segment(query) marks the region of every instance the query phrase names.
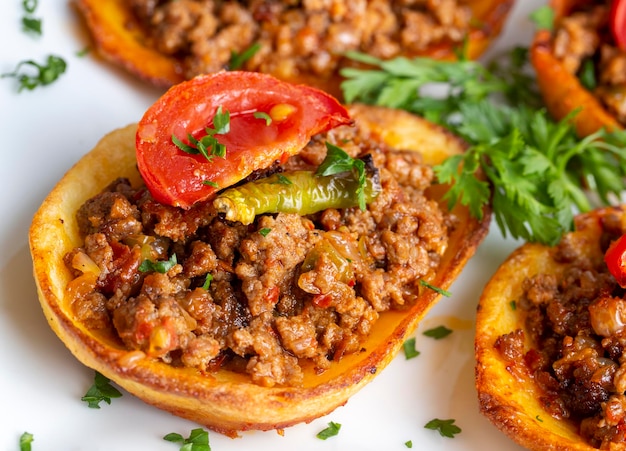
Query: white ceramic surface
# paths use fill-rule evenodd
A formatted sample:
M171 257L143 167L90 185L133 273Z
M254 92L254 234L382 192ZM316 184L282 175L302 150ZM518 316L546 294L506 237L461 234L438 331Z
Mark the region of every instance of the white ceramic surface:
M0 182L0 391L0 451L19 451L19 438L26 430L34 435L34 451L176 451L179 447L162 439L165 434L176 431L186 437L196 425L149 406L128 394L99 409L90 409L80 399L93 381L93 371L79 364L48 327L37 300L26 236L33 213L58 179L108 131L138 120L161 91L142 85L127 74L96 58L94 54L78 56L89 42L78 24L77 14L66 0L41 1L34 15L43 19L43 36L35 39L21 30L22 0L4 0L0 8L0 73L11 72L23 59L43 62L49 53L63 57L69 65L66 73L53 85L17 94L17 83L11 78L0 79ZM520 243L502 237L494 223L489 235L452 289L453 297L443 299L428 315L415 334L420 357L407 361L401 354L370 384L334 413L313 422L286 429L283 436L275 432L247 432L235 440L210 432L212 451L326 450L399 451L408 449L405 443L411 441L415 450L435 450L520 449L479 414L474 384L473 325L476 304L482 288L502 260ZM529 45L533 30L527 15L545 1L519 0L505 31L490 54L516 45ZM463 431L452 440L422 426L435 417L445 419L454 418ZM443 324L453 328L455 332L440 342L422 335L423 330ZM332 420L342 425L339 435L323 442L314 436Z

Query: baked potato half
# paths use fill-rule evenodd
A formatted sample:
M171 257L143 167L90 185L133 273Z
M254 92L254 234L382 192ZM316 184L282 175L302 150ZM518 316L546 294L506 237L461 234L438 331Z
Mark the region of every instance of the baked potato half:
M615 44L610 39L605 18L598 26L604 27L601 31L594 30L581 36L575 35L568 36L567 30L562 32L557 43L556 31L540 30L535 34L530 51L531 62L536 72L537 82L547 110L555 119L560 120L578 110L580 111L572 118L580 137L589 135L604 127L608 130L623 128L624 124L601 100L596 90L584 86L580 77L580 68L564 63L564 56L578 55L582 47L587 53L581 56L599 66L602 40L607 40L606 44L614 48ZM603 5L607 8L603 15L607 15L609 2L597 2L585 0L551 0L550 5L554 11L554 30L559 30L560 25L575 12L595 4ZM572 39L572 50L568 50L568 45L562 43ZM555 49L556 45L560 47L558 55ZM618 86L614 89L624 89Z
M281 30L273 30L279 19L275 16L278 6L269 2L250 15L255 27L269 25L262 31L252 31L252 25L238 24L225 34L236 34L237 38L229 48L218 48L228 45L220 42L211 45L214 57L209 54L194 58L188 56L189 47L199 47L204 44L185 44L175 51L170 49L172 42L185 40L180 35L192 32L184 30L184 23L199 20L195 15L200 8L199 3L189 2L191 12L170 12L161 28L176 24L182 26L171 32L159 30L160 36L168 36L163 41L168 49L166 53L156 45L154 37L134 12L130 2L119 0L74 0L90 32L96 48L101 56L128 71L135 76L157 86L168 87L199 74L228 68L228 58L217 67L210 59L230 56L231 52L242 54L264 36L276 41L272 45L265 42L249 65L243 65L241 69L266 72L286 81L308 84L322 89L338 97L341 95L339 69L347 62L339 55L347 50L361 50L351 35L322 56L303 55L302 60L319 60L315 68L290 67L286 62L290 57L275 48L279 44L283 49L300 46L303 52L309 52L321 46L315 35L318 31L308 24L293 37L285 38L286 29L302 27L296 24L303 19L286 16ZM454 43L439 29L462 21L469 27L467 52L470 58L478 58L499 34L513 5L515 0L470 0L465 2L471 10L471 17L437 19L414 19L413 32L418 32L421 28L434 26L431 21L441 20L442 24L432 34L444 35L418 50L395 49L395 42L383 50L390 56L428 56L440 59L454 58L456 49L462 44L465 33L454 31ZM383 4L369 14L370 18L360 17L356 24L371 22L381 14L392 14L392 8ZM385 23L364 25L371 28L362 34L374 34L391 26L386 18ZM228 26L233 21L226 16L245 16L248 12L224 12L222 19L216 12L217 21L224 20ZM332 9L333 20L346 13L344 6ZM337 60L341 61L334 71L319 68ZM400 31L390 38L369 37L369 41L399 39ZM344 35L358 25L344 25ZM147 16L153 14L154 5L145 8ZM251 41L245 48L235 48L239 43ZM211 19L211 26L220 26ZM325 32L330 36L338 30ZM447 10L440 15L451 15ZM269 65L268 60L278 61ZM365 15L362 11L355 14Z
M79 361L101 373L147 403L233 437L239 431L281 429L300 422L307 422L330 412L347 402L350 397L376 376L390 362L421 319L441 296L433 289L423 289L410 308L382 313L364 342L361 351L345 355L320 373L305 365L303 382L296 386L262 386L253 382L247 375L224 369L206 373L193 368L177 368L137 351L128 351L111 330L92 331L78 320L69 302L68 285L74 277L63 263L64 256L82 242L75 212L86 200L100 192L113 180L119 177L127 177L133 185L142 183L136 166L135 149L136 125L130 125L107 135L66 174L54 188L35 215L30 230L30 246L40 302L50 326ZM464 151L464 143L444 130L406 112L354 104L349 110L354 120L381 142L399 148L420 152L427 164L437 164L447 157ZM471 217L467 209L459 206L453 210L459 221L450 233L448 246L430 284L443 289L448 288L486 235L490 221L490 212L487 208L481 221ZM428 190L433 199L442 200L446 186L434 185Z
M624 416L616 411L612 418L611 410L620 395L614 385L619 385L618 355L606 350L619 333L620 315L611 309L623 303L623 291L609 273L603 257L609 244L624 233L624 207L608 207L577 216L574 231L565 235L559 245L553 247L532 243L525 244L513 252L500 267L485 287L477 308L475 345L476 361L476 385L481 413L514 441L530 450L561 450L622 449L624 438L621 431ZM604 382L582 373L591 368L593 362L607 364ZM607 296L615 295L609 303ZM583 295L585 287L591 288Z

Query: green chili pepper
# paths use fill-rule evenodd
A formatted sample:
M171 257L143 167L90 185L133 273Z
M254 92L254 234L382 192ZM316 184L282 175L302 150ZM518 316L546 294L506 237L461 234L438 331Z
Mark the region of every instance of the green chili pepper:
M296 213L302 215L310 214L330 208L347 208L359 205L357 190L361 187L360 182L351 171L329 176L321 176L309 171L294 171L274 174L266 178L255 180L240 186L225 190L214 199L214 205L218 212L224 213L227 220L249 224L254 221L255 216L266 213ZM372 202L381 191L381 187L377 171L372 165L368 165L368 176L365 181L364 191L366 203ZM290 183L286 183L284 179L288 179Z

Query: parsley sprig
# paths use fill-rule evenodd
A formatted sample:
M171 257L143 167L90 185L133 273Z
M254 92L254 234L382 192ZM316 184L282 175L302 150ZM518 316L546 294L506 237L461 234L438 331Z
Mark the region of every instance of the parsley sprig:
M550 244L556 244L564 232L572 229L575 210L586 211L593 207L589 199L594 194L605 204L626 189L626 131L607 132L603 130L583 139L578 138L570 117L558 122L551 119L540 105L533 74L528 70L527 49L519 47L509 52L506 59L498 59L486 65L460 57L459 61L438 61L426 58L382 60L359 54L349 54L352 58L370 65L370 69L343 69L342 74L346 79L342 86L347 103L356 101L402 109L421 115L448 128L468 142L471 146L464 154L451 157L435 168L439 182L453 184L447 196L450 208L458 202L468 207L475 218L482 218L484 207L491 201L495 219L504 236ZM476 172L482 172L487 180L476 178ZM439 86L439 95L433 93L432 85Z
M40 64L32 60L26 60L19 63L13 72L7 73L0 75L1 79L9 77L18 79L19 84L18 93L25 89L32 90L38 87L49 85L55 81L65 72L67 65L64 59L58 56L53 55L49 55L45 64ZM34 68L34 71L27 69Z
M111 384L109 379L105 376L98 372L95 372L94 381L93 385L88 390L81 400L88 403L88 407L98 409L100 408L99 403L103 401L111 405L111 398L118 398L122 396L121 392Z
M189 438L184 438L181 434L175 433L170 433L164 436L163 439L170 442L181 444L180 451L212 451L209 442L209 436L208 432L201 428L197 428L192 430L191 430Z

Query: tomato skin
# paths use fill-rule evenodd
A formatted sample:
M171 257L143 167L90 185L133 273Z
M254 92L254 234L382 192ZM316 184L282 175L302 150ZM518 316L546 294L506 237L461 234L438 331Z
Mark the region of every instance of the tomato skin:
M621 287L626 288L626 234L611 243L605 254L604 260L609 270Z
M335 98L315 88L287 83L265 74L249 72L231 71L199 76L170 88L159 100L148 109L139 123L136 138L138 168L151 194L158 202L189 209L194 203L210 199L218 191L240 181L255 170L264 168L299 152L314 135L351 121L347 111ZM209 162L204 156L185 153L172 142L172 135L186 142L189 133L197 139L205 134L220 106L230 113L230 133L214 135L226 148L226 157L213 157ZM290 114L267 125L265 120L254 117L253 112L267 112L277 105L290 105Z
M626 51L626 0L613 0L610 13L610 26L613 37L617 45L622 51Z

